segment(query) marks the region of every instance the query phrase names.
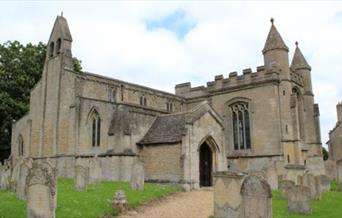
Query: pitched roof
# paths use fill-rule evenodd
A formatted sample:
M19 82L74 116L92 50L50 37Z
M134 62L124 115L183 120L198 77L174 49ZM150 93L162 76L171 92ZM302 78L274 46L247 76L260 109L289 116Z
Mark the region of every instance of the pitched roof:
M281 36L276 28L273 23L273 19L271 19L272 24L270 30L264 47L263 52L264 53L271 50L278 49L282 49L288 51L288 48L284 42Z
M309 64L307 62L301 51L298 46L298 44L296 41L296 47L293 58L291 64L291 69L295 70L302 69L306 69L311 70L311 68Z
M182 141L182 136L186 135L186 129L185 125L188 123L192 123L194 122L208 112L211 113L215 120L222 126L222 118L210 107L206 101L205 101L195 107L191 110L187 112L168 115L158 116L154 122L151 127L142 139L137 144L143 145L152 144L168 144L177 143Z
M164 116L157 117L151 127L143 138L139 143L140 144L147 144L170 143L174 143L181 142L182 137L185 133L185 114L183 113L184 114L179 114Z

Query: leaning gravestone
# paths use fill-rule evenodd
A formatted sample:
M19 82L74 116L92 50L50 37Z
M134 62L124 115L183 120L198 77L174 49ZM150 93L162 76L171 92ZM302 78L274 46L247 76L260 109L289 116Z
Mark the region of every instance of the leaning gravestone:
M340 191L342 191L342 160L340 160L336 162L337 176L340 188Z
M295 183L293 181L289 180L282 180L280 183L280 190L281 196L283 199L287 199L289 190L294 186L295 186Z
M25 191L26 183L26 178L28 175L29 169L32 168L32 164L33 160L30 158L26 158L28 159L24 159L19 168L19 174L18 179L16 183L17 187L16 188L16 192L17 198L22 200L26 200L26 195Z
M311 213L310 200L311 199L310 190L307 186L296 185L291 187L288 192L287 201L287 206L289 211L295 213L307 214Z
M26 178L26 183L27 205L27 218L55 218L56 201L57 203L56 194L56 169L52 168L50 164L46 162L41 163L33 162L32 167L28 171L28 175Z
M265 170L266 174L266 177L267 181L271 188L271 190L277 190L278 188L278 177L276 167L273 165L272 165Z
M135 162L132 167L132 171L130 184L132 189L142 191L144 188L144 167L142 162L140 161L135 161Z
M241 217L248 218L272 218L272 195L271 188L267 181L257 176L253 175L249 176L243 181L241 189L242 202L241 211Z
M75 189L78 191L86 191L87 189L88 182L89 178L89 169L90 168L79 165L77 167L76 165L75 180Z

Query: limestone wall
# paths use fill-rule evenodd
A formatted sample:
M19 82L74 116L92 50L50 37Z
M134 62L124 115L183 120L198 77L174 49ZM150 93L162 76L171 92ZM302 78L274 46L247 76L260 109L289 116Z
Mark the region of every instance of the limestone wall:
M140 152L140 155L144 163L145 173L145 180L172 182L180 182L183 178L183 170L184 166L182 158L182 149L181 144L158 144L156 145L144 146Z

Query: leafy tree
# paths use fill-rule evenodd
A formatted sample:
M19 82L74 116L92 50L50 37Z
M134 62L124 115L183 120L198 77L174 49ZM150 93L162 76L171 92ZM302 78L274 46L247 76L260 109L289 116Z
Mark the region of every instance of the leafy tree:
M322 147L323 159L324 161L328 160L329 156L329 154L328 150L324 147Z
M46 53L46 46L44 43L40 42L36 45L29 43L26 46L17 41L9 41L0 45L0 161L8 157L10 153L11 131L12 123L19 119L28 112L29 108L30 91L38 81L40 79L43 69ZM75 66L75 70L79 72L82 70L81 63L78 59L74 58L73 62Z

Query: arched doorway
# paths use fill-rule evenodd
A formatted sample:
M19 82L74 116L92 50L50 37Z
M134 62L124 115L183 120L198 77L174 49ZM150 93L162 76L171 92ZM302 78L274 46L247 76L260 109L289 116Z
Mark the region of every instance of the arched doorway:
M210 148L206 142L205 142L201 145L199 153L199 161L200 181L200 186L212 186L212 176L213 162L212 158L213 158L212 152Z

